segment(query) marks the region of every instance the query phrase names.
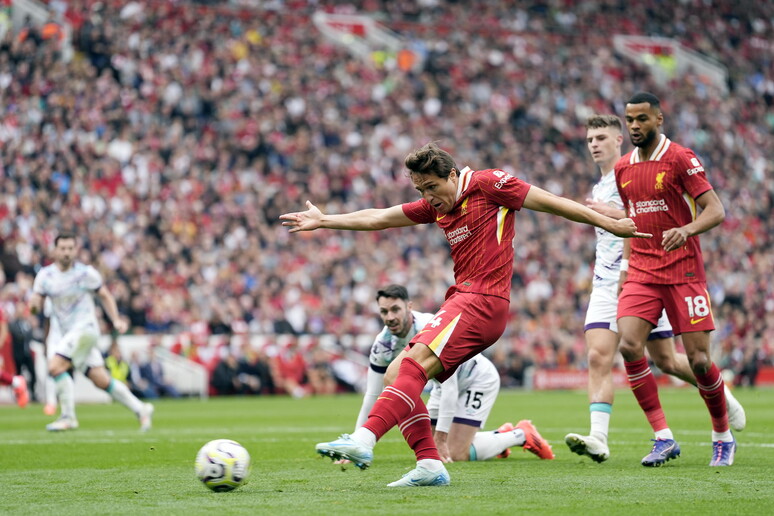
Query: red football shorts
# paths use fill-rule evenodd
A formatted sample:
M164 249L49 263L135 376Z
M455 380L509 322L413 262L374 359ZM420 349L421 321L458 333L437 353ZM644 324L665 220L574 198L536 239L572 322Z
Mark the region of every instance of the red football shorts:
M490 346L498 340L504 331L509 313L509 301L499 297L473 293L455 292L444 302L432 320L414 336L409 345L420 343L428 346L440 360L445 370L435 377L440 383L452 376L458 366Z
M618 307L617 318L632 316L647 320L656 327L662 309L665 309L675 335L691 332L702 331L710 331L715 329L711 307L710 298L704 282L688 283L675 285L645 284L627 281L618 299Z

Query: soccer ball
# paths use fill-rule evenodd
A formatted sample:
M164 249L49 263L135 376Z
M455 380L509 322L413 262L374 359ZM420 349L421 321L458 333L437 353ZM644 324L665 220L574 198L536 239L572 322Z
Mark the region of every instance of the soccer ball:
M250 456L246 449L235 441L226 439L219 439L208 442L200 449L196 457L195 466L196 475L202 483L210 489L217 492L231 491L244 484L250 469Z

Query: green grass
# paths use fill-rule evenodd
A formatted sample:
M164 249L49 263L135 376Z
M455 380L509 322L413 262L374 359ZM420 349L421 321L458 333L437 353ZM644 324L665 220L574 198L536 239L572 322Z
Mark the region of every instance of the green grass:
M404 514L442 515L539 514L767 514L774 504L774 390L737 390L736 394L747 410L748 428L737 436L739 447L735 464L729 468L710 468L710 419L698 394L693 389L662 389L662 402L683 454L660 469L643 468L638 462L649 451L651 431L629 392L618 391L611 426L611 459L600 465L568 452L562 437L570 431L588 431L587 399L584 392L502 392L486 426L492 430L506 420L532 419L554 448L556 461L543 461L516 448L509 459L448 465L453 485L442 488L396 489L384 487L414 466L413 456L395 429L377 445L374 466L363 472L351 467L344 472L328 460L315 457L314 445L351 430L361 399L357 396L322 397L297 400L283 397L158 401L153 431L141 435L132 416L121 405L79 405L80 430L58 434L47 433L43 427L49 420L35 404L23 410L10 406L0 407L0 514L166 514ZM234 438L248 449L254 462L248 484L231 493L212 493L194 479L193 464L198 447L214 438Z

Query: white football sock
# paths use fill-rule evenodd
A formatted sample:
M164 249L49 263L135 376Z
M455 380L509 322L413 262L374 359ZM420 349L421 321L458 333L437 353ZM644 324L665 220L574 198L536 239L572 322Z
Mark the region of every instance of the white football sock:
M56 396L60 405L61 411L61 416L64 417L75 419L74 385L73 377L69 373L65 372L54 378Z
M607 444L608 435L609 431L610 413L601 411L590 411L590 418L591 425L590 430L590 436L594 437Z
M471 457L472 460L481 461L490 459L495 457L510 447L523 445L525 441L525 437L524 432L520 429L515 429L511 431L500 433L491 431L483 432L477 432L471 445L475 451L475 458Z
M123 383L112 378L111 379L109 384L105 391L115 400L127 407L134 413L138 415L142 408L143 404L137 397L133 395L127 386Z
M665 428L667 429L660 430L656 432L655 431L655 435L656 439L660 439L664 440L669 439L674 439L673 434L670 428Z
M44 397L47 404L55 405L57 404L57 400L56 385L54 379L48 374L44 383L45 387Z
M417 461L417 466L422 467L432 472L441 471L444 467L442 461L435 459L423 459Z
M353 432L350 436L354 440L359 442L370 448L374 448L377 441L375 434L366 428L361 426Z

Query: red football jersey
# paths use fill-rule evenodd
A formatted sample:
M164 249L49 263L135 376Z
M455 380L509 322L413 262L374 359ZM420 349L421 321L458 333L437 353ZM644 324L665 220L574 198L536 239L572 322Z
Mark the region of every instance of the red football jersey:
M436 223L444 232L451 249L456 284L448 290L447 298L455 291L494 295L509 300L514 257L513 240L515 235L514 220L514 210L520 210L531 185L500 170L494 169L473 171L467 167L460 172L455 205L449 213L441 215L424 199L404 204L403 210L407 217L417 223Z
M642 283L665 284L706 282L704 264L698 235L689 237L685 245L678 249L668 252L661 246L663 231L693 222L697 215L697 207L695 199L712 188L706 177L704 168L692 150L681 146L661 135L659 143L648 161L640 161L638 148L624 156L615 165L616 182L628 217L633 219L639 231L653 234L653 238L631 238L632 253L629 264L628 280Z

